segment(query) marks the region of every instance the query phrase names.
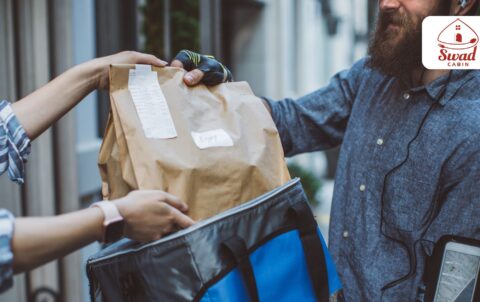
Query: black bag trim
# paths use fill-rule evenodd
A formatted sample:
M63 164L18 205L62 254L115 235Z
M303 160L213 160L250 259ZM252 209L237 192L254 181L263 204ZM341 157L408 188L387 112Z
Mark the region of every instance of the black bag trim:
M129 272L122 275L119 280L121 287L121 294L124 299L124 301L129 302L137 302L142 300L140 299L145 299L145 290L142 281L135 272Z
M244 282L251 302L259 302L259 298L257 286L252 266L250 262L248 250L246 246L245 242L240 236L234 236L222 242L222 246L228 255L232 256L236 264Z
M319 302L329 302L329 292L328 273L322 244L317 232L317 228L318 226L312 212L306 203L296 203L289 208L289 213L296 222L299 230L302 243L307 264L307 268L310 276L315 294Z
M197 294L193 300L193 302L199 302L203 297L208 289L214 285L236 268L235 262L231 261L221 272L204 284ZM266 243L277 237L289 232L298 229L292 224L281 228L265 237L254 245L250 249L246 249L249 256L251 254Z
M91 281L94 280L94 275L93 270L92 268L87 266L86 272L88 280L89 280L89 293L90 299L91 301L95 301L95 293L97 289L97 284Z

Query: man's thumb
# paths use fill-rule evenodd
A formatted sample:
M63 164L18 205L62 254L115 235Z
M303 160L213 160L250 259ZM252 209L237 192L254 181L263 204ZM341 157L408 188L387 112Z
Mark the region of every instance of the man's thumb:
M186 74L184 77L184 79L185 83L189 86L193 86L199 84L202 80L204 76L204 73L198 69L194 69Z

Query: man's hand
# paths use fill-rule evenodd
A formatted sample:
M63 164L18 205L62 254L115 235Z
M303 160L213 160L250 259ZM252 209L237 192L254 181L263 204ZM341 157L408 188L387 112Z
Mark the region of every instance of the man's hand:
M232 73L221 63L216 60L213 56L201 55L188 50L181 50L176 56L170 66L183 68L189 72L184 77L184 82L189 86L193 86L202 83L208 86L213 86L221 83L233 81Z
M200 83L202 83L208 86L213 86L221 83L233 81L232 73L221 63L211 56L201 55L188 50L182 50L175 57L171 64L172 67L176 67L183 68L189 72L184 75L184 82L189 86L194 86ZM271 115L271 109L267 101L262 97L262 102Z
M125 220L125 224L124 235L139 242L146 242L160 239L163 236L176 230L186 228L192 225L194 222L191 218L182 213L188 211L188 206L176 197L163 191L147 190L149 191L134 191L119 200L113 201L118 208L120 213Z

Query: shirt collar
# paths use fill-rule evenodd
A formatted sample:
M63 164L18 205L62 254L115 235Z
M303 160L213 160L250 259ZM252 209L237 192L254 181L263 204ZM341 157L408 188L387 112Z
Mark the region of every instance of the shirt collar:
M411 89L412 92L420 91L425 89L429 96L436 102L443 106L447 104L464 84L476 75L479 71L465 70L452 70L451 72L436 79L430 83L425 86L422 86Z

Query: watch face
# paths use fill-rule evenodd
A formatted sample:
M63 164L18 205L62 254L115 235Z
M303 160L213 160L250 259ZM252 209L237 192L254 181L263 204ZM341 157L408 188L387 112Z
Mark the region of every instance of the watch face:
M123 218L118 220L110 223L105 227L105 237L104 241L105 243L109 243L114 242L122 238L124 230L124 222Z

